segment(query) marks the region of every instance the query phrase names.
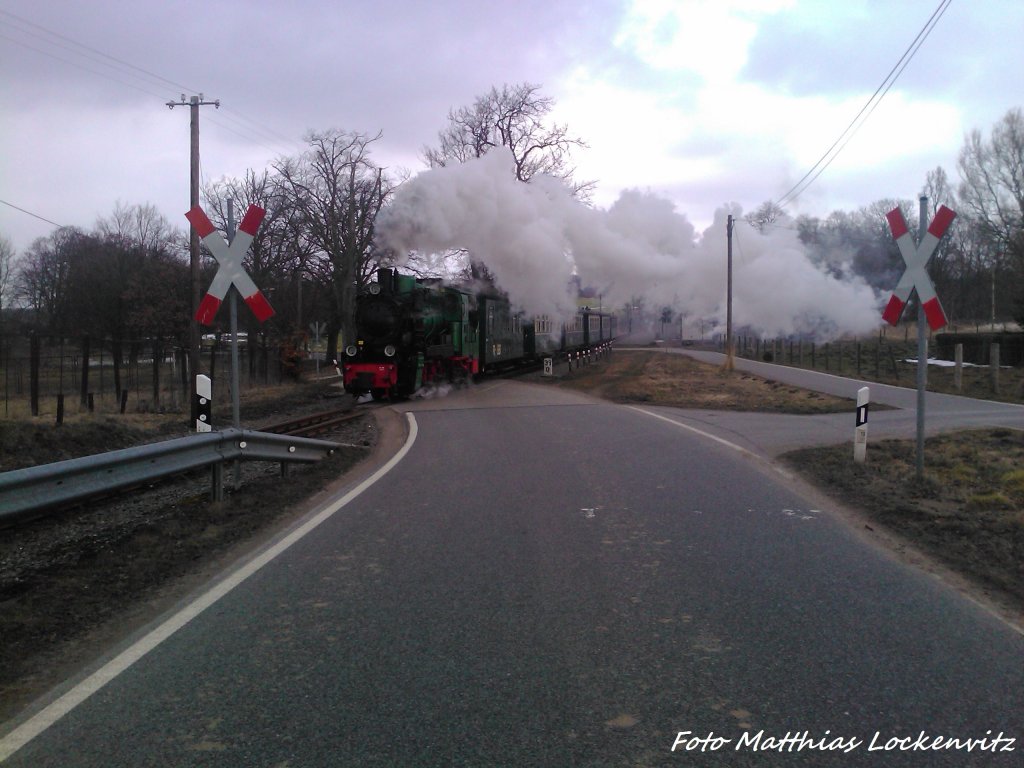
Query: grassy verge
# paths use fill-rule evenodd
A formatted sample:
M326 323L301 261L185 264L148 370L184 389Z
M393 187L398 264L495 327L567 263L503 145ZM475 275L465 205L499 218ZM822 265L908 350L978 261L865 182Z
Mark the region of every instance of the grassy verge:
M755 375L738 371L727 372L716 366L700 362L686 356L655 351L614 352L610 359L566 373L559 381L559 385L585 391L617 402L658 404L684 408L737 410L802 414L830 413L853 411L852 401L767 380Z
M1024 433L1012 429L968 430L927 439L925 449L925 471L922 480L916 479L915 464L916 446L913 440L881 440L868 445L868 460L860 466L852 462L850 445L797 450L780 458L814 484L847 505L861 508L869 517L984 588L1007 595L1018 609L1024 609Z

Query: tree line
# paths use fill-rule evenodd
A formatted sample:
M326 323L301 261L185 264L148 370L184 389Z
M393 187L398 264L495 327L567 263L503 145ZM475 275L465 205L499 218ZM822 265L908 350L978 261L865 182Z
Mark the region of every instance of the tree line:
M952 180L944 168L938 167L926 174L921 193L928 198L928 222L943 204L958 214L948 237L944 238L929 264L929 272L949 318L962 321L990 321L1014 319L1024 325L1024 114L1019 107L1008 111L992 128L987 139L978 128L967 134L957 162L958 181ZM918 201L884 198L852 212L837 211L824 218L805 216L791 217L773 202L766 202L745 218L761 232L779 226L795 228L814 261L837 276L856 275L884 294L893 288L905 268L884 214L899 206L916 233Z
M302 336L311 320L326 322L329 358L336 356L338 336L353 338L354 296L378 266L390 265L394 255L381 250L374 239L375 220L405 178L375 162L372 149L381 136L342 129L308 133L303 153L278 159L269 169L215 182L203 189L204 207L215 225L226 230L228 199L241 216L251 203L268 211L244 260L247 269L278 312L263 329L244 309L240 317L252 340L258 333L284 338ZM187 233L169 223L152 205L119 205L91 231L61 227L17 255L0 237L0 310L17 307L23 326L56 337L88 335L117 340L143 339L180 348L187 345L190 311ZM977 129L967 136L959 157L957 183L940 167L928 174L923 187L933 211L943 203L959 213L955 226L934 257L930 271L951 319L1024 319L1024 118L1018 107L1007 112L986 137ZM537 172L559 177L585 202L594 184L576 179L571 154L586 143L549 118L554 103L535 85L526 83L492 89L468 106L450 111L436 146L423 148L423 159L431 168L462 162L502 145L512 151L517 178L525 183ZM898 204L910 215L918 209L913 201L879 200L854 212L837 211L824 218L789 215L769 201L747 216L748 223L762 232L779 226L794 228L816 262L837 274L860 276L879 291L891 291L904 267L883 215ZM202 284L208 285L217 264L206 258Z
M247 172L242 179L222 179L202 189L203 205L215 226L227 230L229 199L240 217L252 203L268 211L244 260L245 267L270 300L277 314L261 329L245 308L240 316L252 340L259 333L292 338L303 335L312 320L326 323L329 357L336 357L338 337L354 338L354 299L359 287L370 281L377 267L392 264L394 255L380 250L374 241L374 221L405 177L382 167L373 158L374 144L382 137L354 131L311 131L305 138L306 151L276 160L268 170ZM183 348L188 342L189 305L188 236L149 205L119 205L110 217L99 220L91 232L67 226L37 240L16 259L7 241L0 240L0 307L18 307L24 326L55 337L88 334L111 339L159 339ZM537 172L559 176L584 196L592 185L574 182L570 151L585 144L547 118L554 104L534 83L493 88L470 105L449 112L447 126L438 133L438 146L423 148L423 158L432 168L481 156L495 146L507 146L515 157L517 177L524 182ZM206 257L202 279L207 286L217 265Z

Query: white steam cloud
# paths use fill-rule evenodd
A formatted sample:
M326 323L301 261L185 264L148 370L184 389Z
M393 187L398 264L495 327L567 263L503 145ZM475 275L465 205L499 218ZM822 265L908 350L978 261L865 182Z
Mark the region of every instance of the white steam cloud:
M671 306L676 311L724 325L726 297L726 217L731 212L737 219L734 243L734 323L768 334L814 333L825 338L845 332L863 333L877 326L879 297L860 277L840 280L813 265L794 230L772 227L763 235L741 220L739 207L718 210L713 226L700 235L671 202L650 193L627 189L608 210L590 208L575 199L561 182L550 177L535 177L528 185L515 180L510 152L497 150L460 165L424 171L404 185L378 220L378 237L397 252L440 253L450 249L466 249L474 260L485 263L509 299L528 313L567 316L576 305L568 287L575 272L584 285L602 292L605 307L619 307L641 295L649 309Z

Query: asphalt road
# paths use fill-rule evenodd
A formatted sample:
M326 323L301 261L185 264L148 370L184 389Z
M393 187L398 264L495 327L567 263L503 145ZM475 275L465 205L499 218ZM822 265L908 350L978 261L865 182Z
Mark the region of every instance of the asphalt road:
M852 445L855 423L855 410L852 402L849 414L798 415L743 413L730 411L659 409L664 414L736 443L753 452L772 457L793 449L815 445L828 445L848 441ZM869 386L871 403L876 406L869 414L869 441L883 438L915 438L917 428L916 389L881 384L793 367L736 358L735 367L775 381L850 399L855 402L858 389ZM1013 404L928 392L926 396L926 434L931 435L962 429L990 427L1010 427L1024 430L1024 405ZM666 347L666 354L682 354L716 365L724 362L724 354ZM878 404L887 406L889 410L877 409Z
M104 670L97 691L73 708L59 702L14 735L39 730L4 766L691 766L1021 766L1024 743L997 742L1013 752L984 751L998 737L1024 739L1024 636L936 579L903 565L862 538L767 466L727 446L645 412L508 381L412 406L415 442L390 471L271 559L291 538L277 542L256 572L237 571L214 593L147 645L127 647L128 668ZM984 739L972 749L912 750L924 738ZM777 741L805 733L818 747ZM729 741L688 741L710 735Z

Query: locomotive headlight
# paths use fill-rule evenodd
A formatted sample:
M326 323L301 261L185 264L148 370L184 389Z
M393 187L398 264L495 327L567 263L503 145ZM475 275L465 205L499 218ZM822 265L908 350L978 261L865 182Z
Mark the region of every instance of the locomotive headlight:
M368 287L369 293L373 295L377 295L381 293L381 287L379 283L371 283Z
M385 346L384 351L385 356L389 357L393 357L396 353L396 349L394 345L390 345Z
M348 356L353 357L357 354L357 347L351 344L346 347L345 351Z

